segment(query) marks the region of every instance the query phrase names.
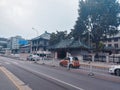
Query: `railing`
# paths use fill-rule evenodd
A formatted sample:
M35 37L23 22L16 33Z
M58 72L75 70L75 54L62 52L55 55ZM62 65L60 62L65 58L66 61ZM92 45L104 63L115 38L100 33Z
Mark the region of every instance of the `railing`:
M109 59L110 57L110 62L117 63L119 64L120 62L120 56L110 56Z

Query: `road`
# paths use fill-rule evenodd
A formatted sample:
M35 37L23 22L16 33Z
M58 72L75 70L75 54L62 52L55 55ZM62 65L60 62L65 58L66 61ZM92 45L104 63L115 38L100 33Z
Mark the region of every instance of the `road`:
M21 80L33 90L120 90L120 83L118 82L114 82L107 80L102 79L93 77L91 77L87 75L82 74L73 72L66 69L59 69L59 68L36 64L32 62L26 61L14 60L9 58L1 57L0 58L0 63L11 72Z
M17 87L9 79L8 77L6 77L6 75L2 72L2 70L0 69L0 90L17 90ZM1 68L1 67L0 67Z

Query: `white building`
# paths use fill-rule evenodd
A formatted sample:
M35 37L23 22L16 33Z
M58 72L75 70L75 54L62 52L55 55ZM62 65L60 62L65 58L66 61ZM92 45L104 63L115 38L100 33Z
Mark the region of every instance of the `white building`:
M12 53L19 53L19 50L20 46L19 41L23 39L21 36L14 36L16 37L11 37L9 41L9 48L11 49Z
M107 46L110 50L111 48L112 53L120 54L120 33L112 37L106 38L108 39L103 40L103 42L106 48Z

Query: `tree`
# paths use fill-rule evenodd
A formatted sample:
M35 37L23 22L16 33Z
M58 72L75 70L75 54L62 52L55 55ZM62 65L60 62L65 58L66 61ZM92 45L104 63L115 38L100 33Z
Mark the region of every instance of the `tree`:
M68 35L67 36L67 31L56 31L56 33L52 33L50 37L50 42L49 40L50 45L52 45L56 44L62 40L66 39Z
M78 12L79 16L74 27L74 30L72 32L74 38L77 39L84 40L84 38L88 39L87 34L88 36L87 32L86 38L84 34L84 33L89 31L92 35L93 37L91 38L94 43L96 44L96 48L99 48L99 44L100 40L106 37L106 36L110 36L114 35L118 33L118 28L117 28L120 24L120 5L117 0L80 0L79 3L79 8Z

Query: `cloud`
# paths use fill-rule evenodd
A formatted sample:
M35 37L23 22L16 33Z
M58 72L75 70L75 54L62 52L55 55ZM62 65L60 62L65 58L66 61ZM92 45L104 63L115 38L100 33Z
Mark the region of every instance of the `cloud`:
M16 35L20 35L24 37L25 38L32 38L36 36L36 32L32 30L32 27L36 28L39 32L39 34L42 34L44 31L53 32L57 30L55 29L60 30L70 30L74 25L78 15L77 13L78 5L78 1L80 0L0 0L0 13L1 11L0 18L0 32L2 37L10 37Z

